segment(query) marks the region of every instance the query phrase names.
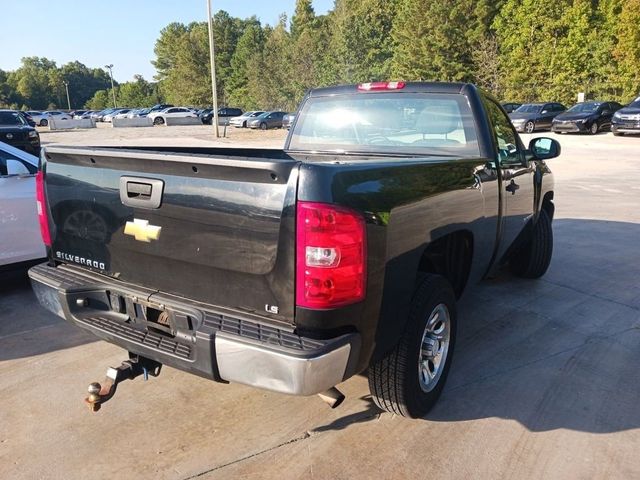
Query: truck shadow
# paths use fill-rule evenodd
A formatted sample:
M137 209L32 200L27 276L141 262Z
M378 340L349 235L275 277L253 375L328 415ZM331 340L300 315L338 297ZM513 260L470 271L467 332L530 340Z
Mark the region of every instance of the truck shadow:
M14 271L0 273L0 362L8 360L30 357L93 342L98 339L73 326L40 306L31 288L27 275L26 268Z
M598 433L606 433L640 427L640 411L636 406L640 394L640 283L640 224L574 219L554 220L555 248L552 264L546 275L540 280L515 279L505 272L495 279L486 281L467 292L460 303L457 350L448 383L440 402L426 419L433 421L456 421L494 417L517 420L532 431L546 431L560 428Z

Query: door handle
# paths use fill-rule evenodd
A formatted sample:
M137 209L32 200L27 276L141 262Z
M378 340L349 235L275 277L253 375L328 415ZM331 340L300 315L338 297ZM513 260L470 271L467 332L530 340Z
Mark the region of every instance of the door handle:
M119 190L121 202L125 205L133 207L149 209L156 209L161 206L164 184L163 180L138 177L121 176L120 181Z
M505 190L515 195L516 191L521 187L512 179L510 183L505 187Z

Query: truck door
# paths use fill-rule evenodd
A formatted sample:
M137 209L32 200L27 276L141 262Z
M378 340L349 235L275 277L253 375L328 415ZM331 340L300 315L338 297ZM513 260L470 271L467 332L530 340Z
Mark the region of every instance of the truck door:
M500 167L502 183L501 199L503 210L502 224L499 249L497 258L500 259L522 230L533 214L534 210L534 181L533 177L534 169L532 164L526 160L521 142L508 118L496 103L488 99L485 102L493 128L497 150L496 162Z

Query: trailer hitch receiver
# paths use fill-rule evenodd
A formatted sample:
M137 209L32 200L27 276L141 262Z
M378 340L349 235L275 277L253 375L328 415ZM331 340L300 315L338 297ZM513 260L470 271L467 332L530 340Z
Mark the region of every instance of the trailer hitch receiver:
M119 383L126 380L131 380L141 375L147 380L149 375L155 377L159 375L162 365L156 361L135 355L130 354L130 358L126 360L117 368L111 367L107 370L105 381L101 384L96 382L91 383L88 388L89 395L85 400L91 411L96 412L100 409L101 405L109 400L114 396Z

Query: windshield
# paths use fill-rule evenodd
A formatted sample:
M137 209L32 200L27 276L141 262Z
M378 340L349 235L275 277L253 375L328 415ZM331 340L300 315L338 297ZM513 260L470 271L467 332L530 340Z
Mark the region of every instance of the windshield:
M21 115L17 112L8 112L0 112L0 125L17 126L23 126L27 125L27 124Z
M293 150L330 151L353 153L385 153L389 154L479 156L479 149L475 133L474 121L466 97L457 94L398 93L386 93L340 95L310 98L304 104L292 135L289 148Z
M579 103L570 108L567 112L578 113L582 113L595 112L599 108L602 103Z
M516 112L529 113L539 113L542 109L542 105L528 104L526 104L519 107L514 111Z
M628 105L628 107L635 108L640 108L640 100L636 100Z

